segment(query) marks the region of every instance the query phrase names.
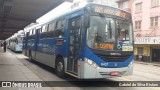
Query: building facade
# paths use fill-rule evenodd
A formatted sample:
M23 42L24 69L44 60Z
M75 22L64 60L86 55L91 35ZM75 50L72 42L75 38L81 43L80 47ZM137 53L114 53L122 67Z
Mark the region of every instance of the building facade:
M93 0L93 2L106 5L115 7L119 7L118 6L116 2L118 0Z
M116 1L118 0L74 0L74 2L83 1L92 2L105 5L114 7L118 7Z
M149 62L160 62L160 0L134 0L132 7L132 13L133 25L134 31L135 49L134 47L135 59L137 60Z
M138 60L148 62L160 62L160 0L125 0L117 0L118 7L122 9L126 10L132 13L133 26L134 34L134 38L135 46L134 48L135 60Z
M118 8L120 8L126 11L131 12L132 12L132 8L133 0L116 0L116 1Z

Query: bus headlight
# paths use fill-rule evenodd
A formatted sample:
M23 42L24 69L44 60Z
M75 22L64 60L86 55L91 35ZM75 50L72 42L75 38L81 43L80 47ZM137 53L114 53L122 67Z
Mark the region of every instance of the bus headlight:
M87 58L85 58L86 63L94 67L95 68L97 68L98 67L96 63L91 60Z
M93 64L93 61L89 59L87 59L87 63L91 65Z

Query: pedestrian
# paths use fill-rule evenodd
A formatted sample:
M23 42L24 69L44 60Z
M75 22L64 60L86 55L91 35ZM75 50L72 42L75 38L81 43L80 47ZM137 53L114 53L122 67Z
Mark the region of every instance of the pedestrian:
M4 41L3 46L4 52L6 52L6 45L7 45L6 41Z

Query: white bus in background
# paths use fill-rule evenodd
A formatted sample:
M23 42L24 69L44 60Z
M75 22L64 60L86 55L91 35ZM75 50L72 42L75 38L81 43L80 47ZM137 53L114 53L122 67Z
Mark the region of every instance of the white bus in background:
M10 49L10 41L11 37L9 37L9 38L5 40L7 44L7 48Z
M24 33L23 30L19 30L21 31L18 31L18 33L16 33L10 38L9 43L9 48L14 51L17 52L22 52L22 48L23 42Z

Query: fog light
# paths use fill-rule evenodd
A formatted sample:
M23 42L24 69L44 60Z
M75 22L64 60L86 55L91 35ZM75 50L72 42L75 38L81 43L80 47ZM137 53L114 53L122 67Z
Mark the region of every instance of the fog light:
M96 63L95 62L93 65L96 69L97 67Z

